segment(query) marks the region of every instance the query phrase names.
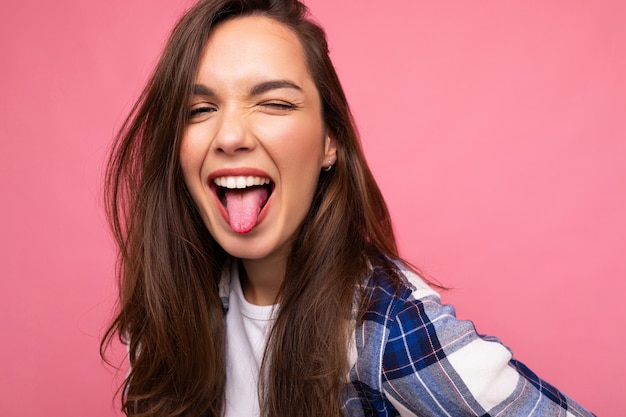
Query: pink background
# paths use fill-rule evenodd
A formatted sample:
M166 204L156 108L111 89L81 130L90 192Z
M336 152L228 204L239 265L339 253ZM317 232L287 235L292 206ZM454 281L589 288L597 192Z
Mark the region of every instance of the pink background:
M460 317L473 319L481 333L498 335L534 371L600 415L621 416L626 365L622 349L625 342L626 249L626 9L622 1L531 1L309 0L310 9L328 31L333 55L361 130L366 153L391 208L403 255L453 290L444 294L444 301L455 304ZM120 379L98 359L98 343L114 303L114 251L101 210L101 178L103 163L111 138L143 84L175 19L189 5L189 1L111 0L105 2L24 0L5 2L0 18L0 186L3 196L0 208L0 358L0 416L115 416L111 397Z

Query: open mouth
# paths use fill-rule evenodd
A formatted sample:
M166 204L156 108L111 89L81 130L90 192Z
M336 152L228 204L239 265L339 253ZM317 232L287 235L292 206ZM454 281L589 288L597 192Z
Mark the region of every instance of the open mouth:
M262 203L260 209L264 207L274 188L273 182L268 178L253 176L227 176L214 178L213 181L216 186L216 192L220 201L225 208L228 208L227 197L227 193L235 193L233 194L260 191L264 191L266 196L260 200Z
M228 215L227 219L233 230L239 233L247 233L257 224L260 212L265 207L274 189L274 183L269 178L256 176L225 176L213 178L214 190L220 202Z

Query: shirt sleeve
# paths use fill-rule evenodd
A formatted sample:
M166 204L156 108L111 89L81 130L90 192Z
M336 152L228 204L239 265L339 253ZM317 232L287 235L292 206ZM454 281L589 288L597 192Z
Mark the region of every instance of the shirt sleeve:
M384 394L401 416L518 416L552 416L583 417L594 416L549 384L539 378L526 367L512 358L511 352L496 339L479 335L470 321L457 320L453 307L440 304L439 296L422 283L417 283L417 289L394 309L394 313L388 316L385 326L388 330L382 358L382 386Z

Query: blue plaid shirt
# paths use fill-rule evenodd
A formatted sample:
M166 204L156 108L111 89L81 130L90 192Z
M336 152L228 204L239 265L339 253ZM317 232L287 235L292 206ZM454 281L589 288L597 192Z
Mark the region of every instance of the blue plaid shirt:
M453 307L442 305L439 296L413 272L400 268L406 281L400 291L394 291L391 282L382 270L375 268L366 284L372 295L372 302L364 317L363 323L356 329L352 354L353 365L349 374L350 386L345 397L344 414L351 417L364 416L569 416L593 416L589 412L537 376L520 362L512 359L510 351L494 338L477 335L473 323L456 319Z
M513 360L510 351L495 338L478 335L472 322L457 320L453 307L441 304L439 295L413 272L400 266L399 270L405 280L399 291L395 291L392 282L383 270L375 267L365 286L372 299L362 322L355 330L350 348L350 369L342 409L346 417L394 416L547 416L580 417L593 415L537 376L520 362ZM228 312L229 274L225 273L220 284L220 294L225 312Z

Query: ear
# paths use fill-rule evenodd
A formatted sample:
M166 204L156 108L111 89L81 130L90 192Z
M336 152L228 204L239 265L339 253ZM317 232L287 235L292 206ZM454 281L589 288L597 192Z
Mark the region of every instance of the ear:
M325 139L324 152L325 152L323 161L322 162L323 167L328 166L330 160L331 165L335 164L337 158L336 155L337 150L336 139L329 133L327 133Z

